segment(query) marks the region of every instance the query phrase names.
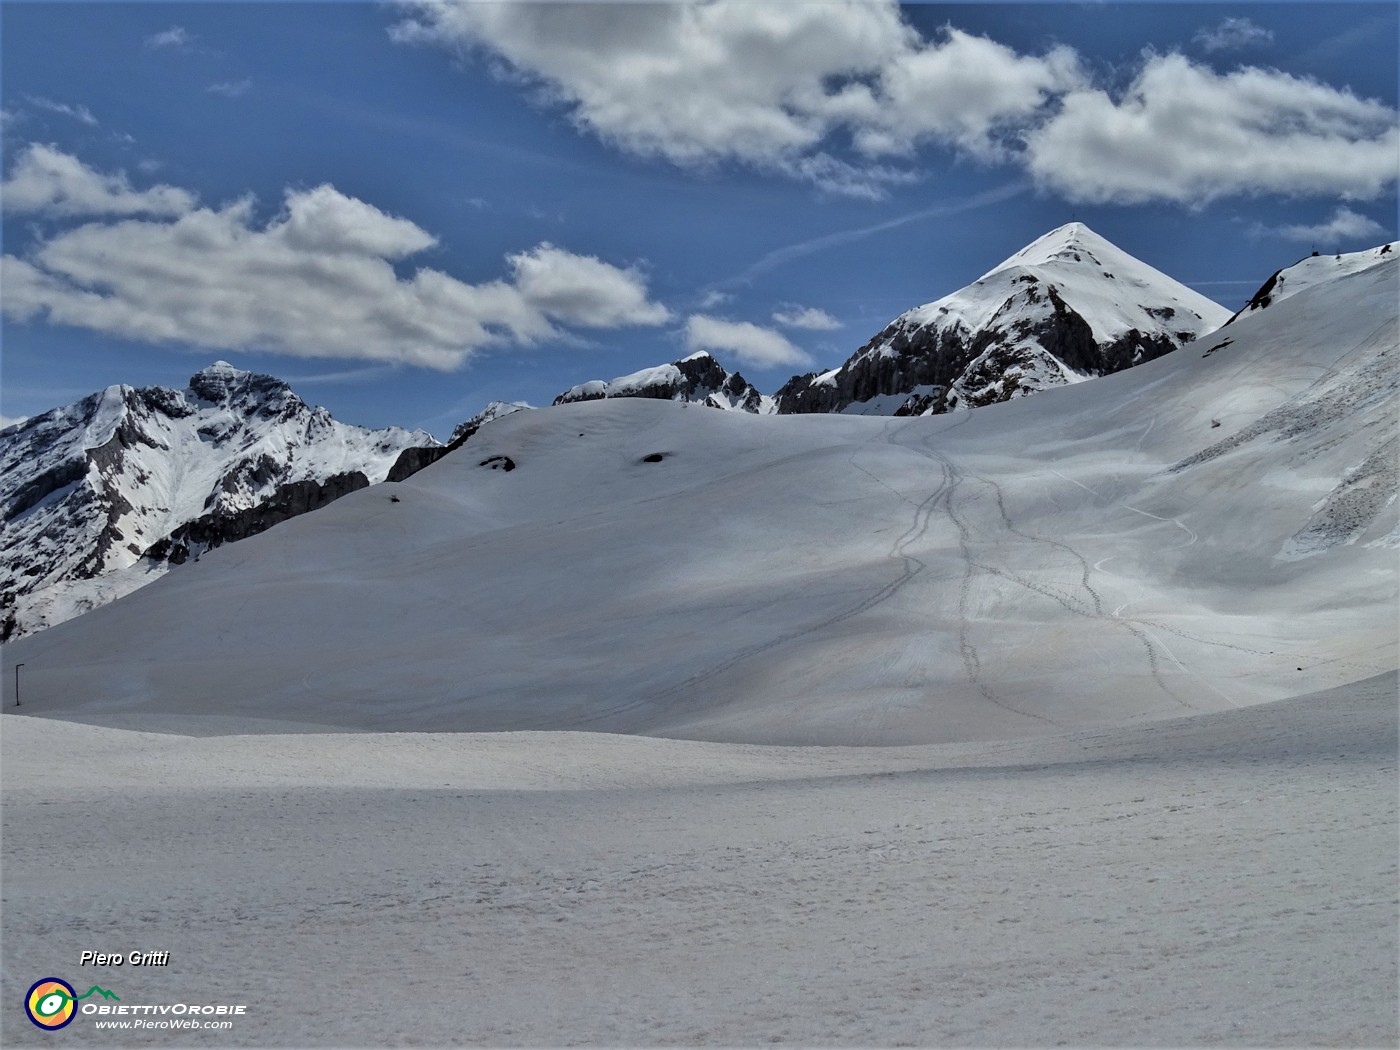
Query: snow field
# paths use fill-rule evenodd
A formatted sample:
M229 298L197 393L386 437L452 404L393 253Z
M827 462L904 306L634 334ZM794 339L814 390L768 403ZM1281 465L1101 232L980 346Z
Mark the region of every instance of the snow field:
M14 1002L37 974L74 975L79 951L95 946L170 950L169 968L102 973L127 1000L248 1002L233 1032L181 1034L188 1045L310 1046L381 1045L1392 1045L1396 1039L1396 677L1390 675L1326 693L1224 713L1015 741L899 748L771 748L576 733L163 736L24 717L6 719L2 770L7 824L45 833L5 835L4 996ZM6 1045L38 1045L51 1038L7 1010L0 1025ZM149 1035L84 1032L81 1019L66 1035L76 1045L146 1045Z

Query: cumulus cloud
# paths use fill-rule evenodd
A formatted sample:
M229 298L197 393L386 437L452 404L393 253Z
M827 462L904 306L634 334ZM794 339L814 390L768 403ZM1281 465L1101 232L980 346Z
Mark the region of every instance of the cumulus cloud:
M1193 39L1208 53L1272 45L1274 38L1273 32L1256 24L1246 17L1226 17L1217 26L1200 29Z
M1312 80L1270 70L1243 68L1222 76L1178 54L1151 56L1130 86L1116 99L1104 90L1089 89L1068 93L1056 115L1026 135L1026 164L1040 181L1075 201L1129 203L1163 200L1196 205L1229 195L1270 192L1286 194L1325 193L1358 198L1373 198L1396 179L1400 140L1392 108Z
M1272 228L1256 227L1255 232L1259 234L1267 234L1290 240L1314 244L1333 245L1348 241L1379 238L1386 234L1385 228L1370 218L1344 206L1338 206L1329 220L1316 224L1292 224Z
M690 351L719 351L731 353L742 362L758 367L769 367L781 365L806 365L811 363L810 357L778 332L747 322L734 322L698 314L688 317L685 330L685 342Z
M644 275L634 268L621 268L546 244L506 258L509 276L473 285L427 267L401 278L394 265L436 244L436 238L413 223L324 185L308 190L288 190L281 213L260 225L251 197L217 208L189 206L171 218L88 223L52 236L23 258L6 254L0 262L4 315L21 322L38 318L150 343L178 343L225 350L271 350L299 356L353 358L447 369L457 367L479 348L530 345L569 336L565 326L600 328L663 323L670 315L648 299Z
M842 327L841 323L825 311L819 308L801 306L797 304L784 304L771 315L773 321L786 327L817 331L834 330Z
M0 414L0 429L3 429L20 424L26 421L30 417L24 416L13 417Z
M252 86L252 81L249 77L237 81L217 82L209 85L205 91L232 99L239 98L248 92Z
M17 213L38 213L53 216L139 215L176 216L186 213L195 206L195 197L184 190L163 184L144 190L133 189L124 173L101 174L51 145L32 144L21 152L0 189L0 201L6 211Z
M636 268L620 269L591 256L576 255L545 242L531 250L507 257L515 286L528 301L541 311L583 327L608 328L630 325L659 325L670 319L670 313L664 306L648 301L645 278Z
M193 42L193 35L181 26L176 25L146 38L144 42L145 47L149 49L160 49L165 48L179 50L187 48Z
M68 117L88 126L96 126L99 122L89 109L83 105L72 105L55 101L44 97L26 96L26 102L38 109Z
M983 154L993 151L993 133L1042 106L1049 94L1076 81L1073 56L1063 49L1044 57L1021 56L989 40L949 29L942 40L926 41L906 23L893 0L842 0L821 4L755 4L739 0L647 5L441 3L413 0L391 34L397 42L433 45L504 60L512 73L542 89L542 98L568 108L576 124L624 151L692 166L735 161L801 178L836 193L873 197L911 173L873 163L873 157L904 154L924 138L949 142ZM841 130L855 137L860 160L844 160L822 144Z
M821 4L757 4L744 0L700 0L667 4L493 4L447 0L405 0L391 35L396 42L441 47L462 58L482 57L493 69L530 87L543 104L563 108L577 127L628 153L697 168L730 162L803 180L834 194L874 198L915 177L919 149L934 145L979 162L1023 164L1046 187L1081 202L1175 201L1196 204L1224 195L1266 193L1374 196L1396 178L1396 111L1333 87L1273 70L1247 68L1222 76L1177 54L1144 56L1127 91L1097 84L1075 50L1061 46L1033 55L948 25L927 38L907 22L893 0L836 0ZM1227 18L1199 39L1214 50L1265 43L1269 33L1246 19Z

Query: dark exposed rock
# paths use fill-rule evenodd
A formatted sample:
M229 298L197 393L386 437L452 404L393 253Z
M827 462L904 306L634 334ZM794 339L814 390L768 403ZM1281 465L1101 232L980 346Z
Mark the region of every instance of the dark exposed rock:
M453 445L446 446L425 446L408 448L403 450L386 475L385 482L401 482L436 461L453 449Z
M320 508L347 494L369 486L369 479L360 470L330 476L323 482L304 480L281 485L270 498L254 507L239 512L217 512L205 515L182 526L144 551L142 556L152 561L167 561L174 565L182 564L191 557L220 546L256 535L285 520Z

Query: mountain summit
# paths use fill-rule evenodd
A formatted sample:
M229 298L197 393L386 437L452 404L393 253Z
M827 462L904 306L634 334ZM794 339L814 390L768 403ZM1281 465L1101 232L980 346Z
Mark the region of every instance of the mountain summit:
M1224 323L1230 312L1120 249L1077 221L1051 230L960 291L900 315L836 370L793 377L775 396L781 413L838 412L906 415L933 414L1001 402L1045 389L1115 372L1169 352Z
M426 432L390 428L375 430L336 422L325 408L308 406L284 381L219 362L192 375L187 388L113 386L0 431L0 594L6 607L0 637L53 625L141 586L169 565L230 539L237 539L383 478L404 449L437 444Z
M697 403L720 409L745 411L755 414L771 414L774 410L773 399L762 394L738 372L729 372L708 352L700 351L674 362L642 370L610 381L595 380L574 386L557 397L553 403L557 405L609 398L634 397Z

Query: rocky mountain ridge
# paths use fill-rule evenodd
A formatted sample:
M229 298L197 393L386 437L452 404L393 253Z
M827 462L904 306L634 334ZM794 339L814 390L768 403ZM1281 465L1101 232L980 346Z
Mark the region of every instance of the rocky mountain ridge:
M323 408L310 406L280 380L219 362L193 375L187 388L113 386L0 431L0 598L4 605L0 636L8 637L57 623L150 581L167 567L227 541L243 537L383 478L406 449L438 446L429 434L394 427L376 430L339 423Z
M771 414L777 409L772 398L762 394L738 372L730 372L708 352L701 351L676 361L636 372L607 381L595 380L576 385L555 398L553 405L620 397L639 397L701 404L724 410L738 410L756 414Z

